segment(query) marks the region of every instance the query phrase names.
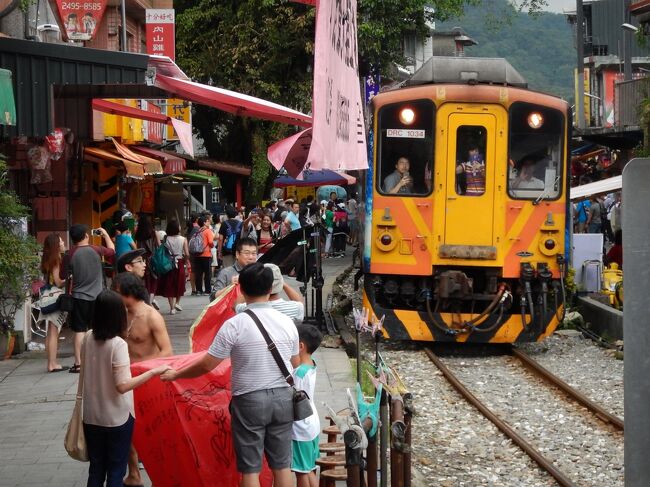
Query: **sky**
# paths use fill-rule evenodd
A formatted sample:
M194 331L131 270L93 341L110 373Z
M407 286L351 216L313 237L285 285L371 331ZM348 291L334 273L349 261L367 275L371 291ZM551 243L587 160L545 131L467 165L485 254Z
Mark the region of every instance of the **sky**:
M575 0L546 0L548 5L544 10L558 13L562 13L564 9L571 10L575 10L576 2Z

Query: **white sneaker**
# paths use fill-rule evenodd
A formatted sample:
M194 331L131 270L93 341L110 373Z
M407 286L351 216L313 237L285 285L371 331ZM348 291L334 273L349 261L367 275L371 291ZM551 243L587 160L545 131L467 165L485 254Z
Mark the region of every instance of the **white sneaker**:
M170 311L170 315L175 315L176 313L176 309L171 309Z
M183 309L180 304L177 304L174 306L175 310L179 311L183 311Z

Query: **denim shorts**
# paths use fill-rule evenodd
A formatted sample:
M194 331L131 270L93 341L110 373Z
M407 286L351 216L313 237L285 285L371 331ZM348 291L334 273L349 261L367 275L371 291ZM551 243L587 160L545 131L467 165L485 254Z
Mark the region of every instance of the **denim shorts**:
M292 432L293 414L292 389L288 387L266 389L232 397L231 405L232 427L232 433L237 462L237 468L240 473L259 473L262 468L262 454L265 453L270 468L274 470L290 468L292 457Z

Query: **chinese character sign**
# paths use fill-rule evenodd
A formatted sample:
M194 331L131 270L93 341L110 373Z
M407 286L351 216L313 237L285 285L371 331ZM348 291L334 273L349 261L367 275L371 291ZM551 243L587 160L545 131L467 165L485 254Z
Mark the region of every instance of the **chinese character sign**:
M167 102L166 113L168 117L179 120L191 125L192 121L191 116L191 103L185 101L181 99L168 99ZM174 129L173 125L167 125L166 132L166 140L177 140L179 139L178 135Z
M319 0L317 9L314 80L314 107L312 143L308 160L312 168L343 169L367 169L365 129L363 117L363 109L358 71L357 26L357 0L349 0L344 2L333 0Z
M107 0L87 1L76 1L56 0L57 9L62 29L63 40L83 41L87 41L93 38L106 10Z
M146 38L147 54L166 56L175 61L175 14L173 9L146 9Z
M163 124L158 122L148 121L144 121L143 126L144 134L144 139L153 143L162 144L163 140ZM141 109L157 114L161 114L162 110L159 106L151 102L152 101L140 100Z

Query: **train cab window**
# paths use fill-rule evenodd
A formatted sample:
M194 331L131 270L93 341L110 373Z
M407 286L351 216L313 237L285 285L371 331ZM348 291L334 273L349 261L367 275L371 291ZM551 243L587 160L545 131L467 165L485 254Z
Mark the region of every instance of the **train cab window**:
M563 159L562 155L563 151L564 117L560 111L546 107L520 102L512 104L510 111L510 122L508 184L508 193L510 197L517 199L556 199L560 196L562 184L561 180Z
M379 110L378 121L376 180L377 188L380 193L388 195L430 195L433 185L433 167L434 103L429 100L410 100L384 106Z
M456 191L458 195L473 196L480 196L485 193L486 170L486 163L485 159L486 149L486 128L482 126L461 126L457 128L456 137Z

